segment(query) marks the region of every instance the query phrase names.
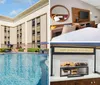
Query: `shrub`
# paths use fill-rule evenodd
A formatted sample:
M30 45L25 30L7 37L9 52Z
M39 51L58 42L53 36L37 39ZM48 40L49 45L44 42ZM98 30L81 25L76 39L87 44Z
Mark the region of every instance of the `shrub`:
M28 48L27 51L30 52L39 52L40 50L40 48ZM0 52L2 53L3 52L7 52L7 50L12 50L8 48L0 48ZM19 48L18 51L20 52L24 52L24 49L23 48Z
M18 51L20 52L24 52L24 49L23 48L19 48Z
M28 48L28 52L39 52L40 50L40 48Z
M0 52L6 52L7 50L10 51L12 50L8 48L0 48Z
M2 52L2 49L0 47L0 52Z

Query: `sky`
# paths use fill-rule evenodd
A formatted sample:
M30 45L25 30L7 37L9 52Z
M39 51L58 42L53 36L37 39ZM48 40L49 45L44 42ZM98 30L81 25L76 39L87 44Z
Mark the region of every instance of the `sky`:
M28 8L33 5L40 0L0 0L0 15L7 16L13 18L14 17Z

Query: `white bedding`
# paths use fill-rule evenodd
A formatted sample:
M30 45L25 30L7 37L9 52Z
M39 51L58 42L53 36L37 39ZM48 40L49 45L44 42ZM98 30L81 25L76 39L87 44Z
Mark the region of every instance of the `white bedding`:
M58 42L72 41L100 41L100 28L96 28L89 27L75 31L63 34L54 38L53 38L51 42L56 42L60 41Z

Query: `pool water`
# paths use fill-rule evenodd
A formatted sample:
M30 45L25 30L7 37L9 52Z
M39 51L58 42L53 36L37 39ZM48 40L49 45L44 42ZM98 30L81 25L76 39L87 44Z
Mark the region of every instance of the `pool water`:
M48 85L48 68L46 64L45 65L45 61L46 61L48 56L46 55L48 54L41 54L25 53L10 53L6 54L2 54L2 56L0 53L0 85Z

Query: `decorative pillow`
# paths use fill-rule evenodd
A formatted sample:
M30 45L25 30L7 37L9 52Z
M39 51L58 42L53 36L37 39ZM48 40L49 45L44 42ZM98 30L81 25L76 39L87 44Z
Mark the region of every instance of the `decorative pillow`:
M63 27L62 34L64 34L70 32L75 31L75 27L70 25L64 25Z
M97 26L97 28L100 28L100 22Z

